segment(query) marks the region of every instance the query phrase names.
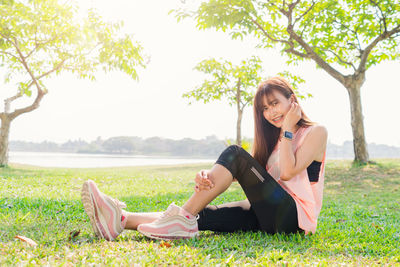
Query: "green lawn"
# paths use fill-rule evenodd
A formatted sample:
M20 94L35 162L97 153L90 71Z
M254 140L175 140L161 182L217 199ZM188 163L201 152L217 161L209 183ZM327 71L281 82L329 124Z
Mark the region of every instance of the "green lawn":
M80 191L82 183L89 178L95 180L102 191L125 202L129 211L163 211L172 201L181 206L191 194L194 185L193 178L197 171L210 165L193 165L88 169L74 169L42 168L14 165L10 168L0 169L0 265L29 265L33 264L48 265L151 265L155 264L168 265L274 265L296 266L301 265L400 265L400 159L378 160L378 164L351 168L351 161L329 161L326 168L326 178L324 202L316 235L268 235L260 232L227 234L202 232L197 239L169 242L170 246L162 242L150 240L133 231L127 231L114 242L99 240L94 237L80 201ZM215 204L243 199L244 195L236 182L228 191L215 200ZM39 246L33 247L15 238L16 234L26 236L37 242Z

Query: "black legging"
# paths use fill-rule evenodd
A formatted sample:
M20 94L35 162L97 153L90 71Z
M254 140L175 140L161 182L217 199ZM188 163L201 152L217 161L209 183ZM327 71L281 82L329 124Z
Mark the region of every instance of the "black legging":
M301 231L298 227L298 221L296 205L294 200L256 160L247 152L242 148L236 145L232 145L223 151L216 163L222 165L230 171L234 178L236 178L244 191L250 204L250 208L234 204L227 207L226 205L216 206L209 205L199 213L198 225L200 230L209 230L221 232L248 231L264 231L268 233L292 233Z

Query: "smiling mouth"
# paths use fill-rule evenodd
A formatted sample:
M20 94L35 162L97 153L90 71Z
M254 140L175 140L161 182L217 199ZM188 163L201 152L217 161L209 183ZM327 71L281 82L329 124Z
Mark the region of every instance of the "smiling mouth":
M273 119L271 120L276 123L277 122L281 121L283 119L283 115L278 117L277 117Z

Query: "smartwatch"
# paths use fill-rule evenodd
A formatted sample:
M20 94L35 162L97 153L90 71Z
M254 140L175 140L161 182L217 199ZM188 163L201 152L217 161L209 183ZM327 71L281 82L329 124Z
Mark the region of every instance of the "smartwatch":
M283 137L284 137L289 140L292 140L293 138L293 133L288 131L284 131Z

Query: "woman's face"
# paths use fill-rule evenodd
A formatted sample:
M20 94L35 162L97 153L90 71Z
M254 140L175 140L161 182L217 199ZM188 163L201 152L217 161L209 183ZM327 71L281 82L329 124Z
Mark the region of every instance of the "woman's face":
M288 99L281 93L277 90L273 90L269 95L265 95L263 99L263 114L265 119L270 123L276 127L281 128L283 122L286 115L290 109L291 105L294 101L293 95Z

